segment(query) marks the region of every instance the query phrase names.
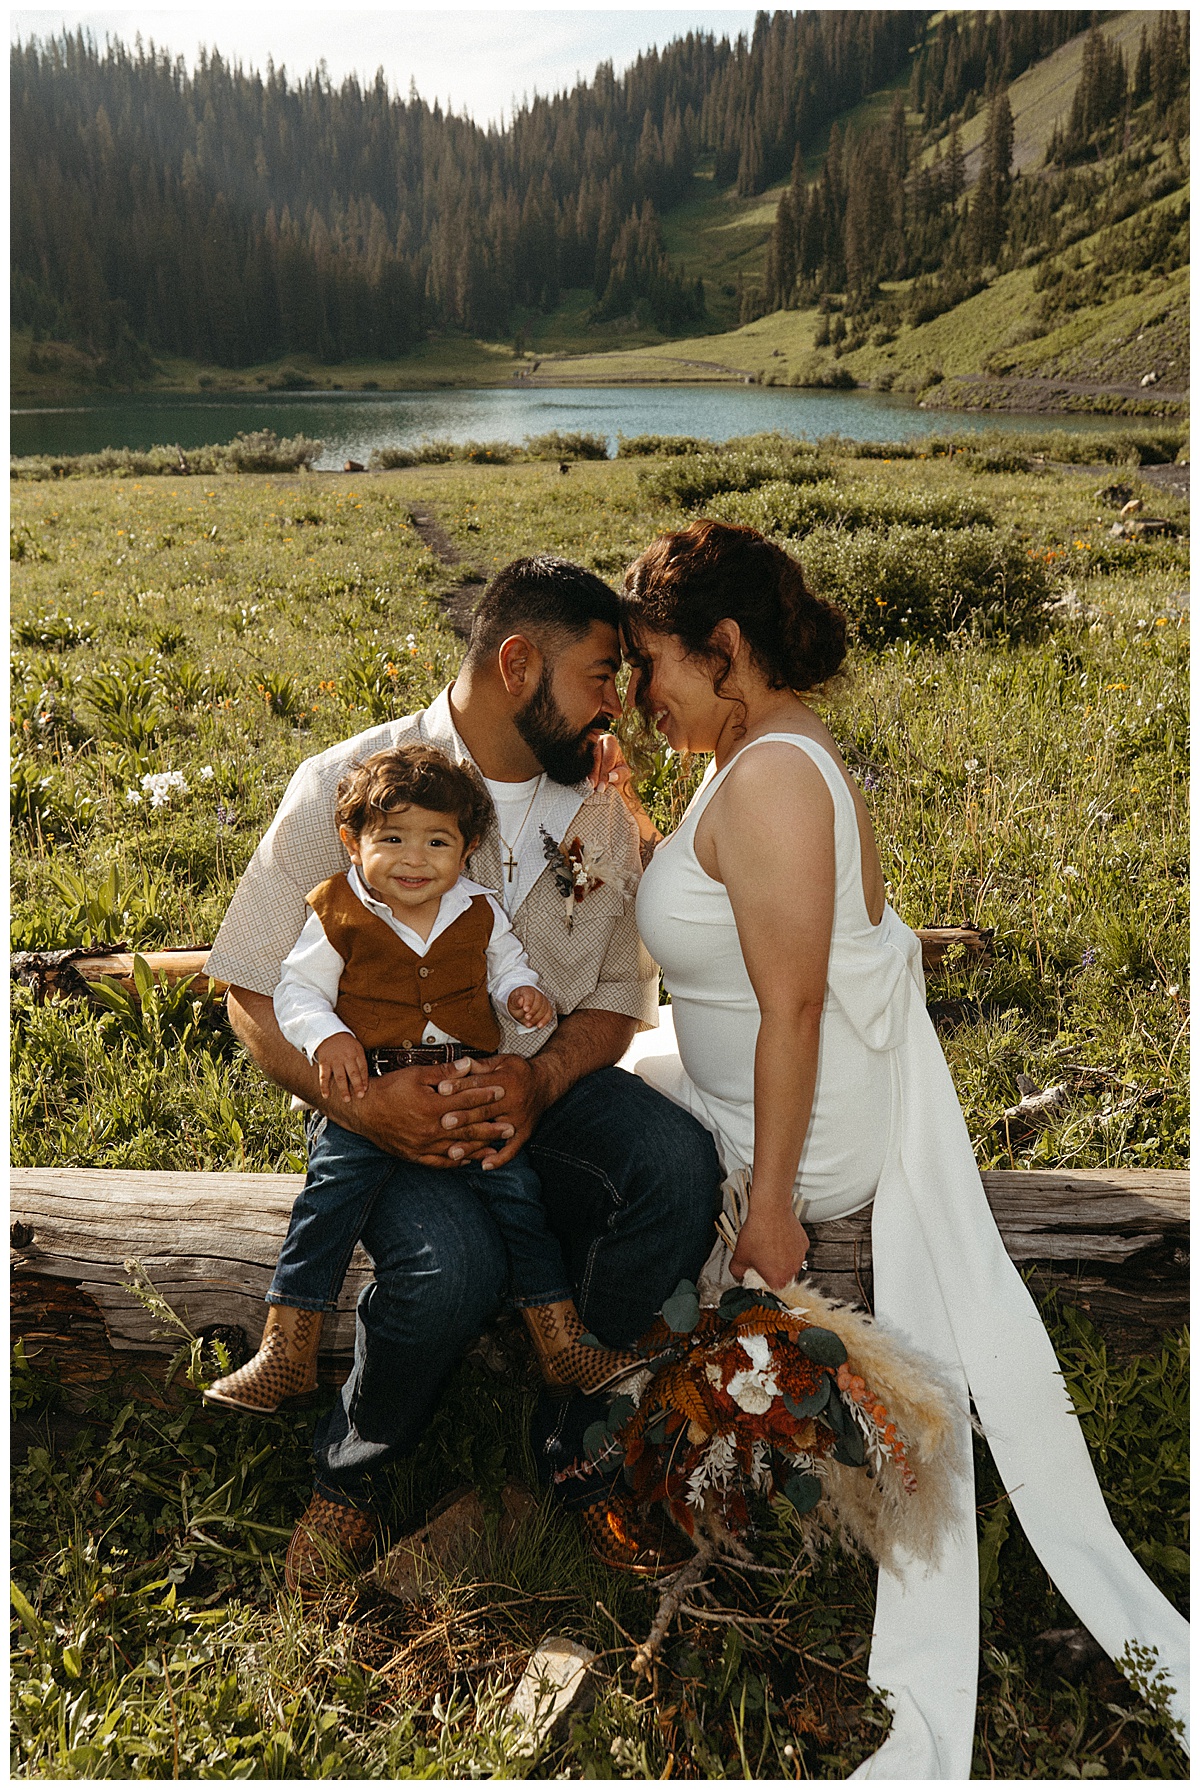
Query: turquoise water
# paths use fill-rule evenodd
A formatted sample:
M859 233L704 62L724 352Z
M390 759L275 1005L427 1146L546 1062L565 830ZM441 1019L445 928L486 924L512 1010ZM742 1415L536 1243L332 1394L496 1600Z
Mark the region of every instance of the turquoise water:
M763 430L782 430L806 439L836 433L858 439L891 440L950 431L975 431L998 426L1037 429L1111 427L1109 419L1012 414L986 416L921 409L912 398L869 392L824 392L750 386L459 389L429 392L104 397L42 408L16 408L10 413L12 454L79 454L115 445L144 449L163 442L189 448L230 439L238 432L271 427L280 435L303 433L325 443L317 467L339 468L347 457L366 462L374 448L414 444L427 437L513 441L554 430L603 434L614 453L619 433L689 434L719 440Z

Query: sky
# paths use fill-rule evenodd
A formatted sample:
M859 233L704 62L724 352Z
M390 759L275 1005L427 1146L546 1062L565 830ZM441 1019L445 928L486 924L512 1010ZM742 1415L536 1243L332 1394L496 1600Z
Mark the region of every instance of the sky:
M618 74L642 51L697 28L720 36L752 31L755 11L702 9L684 4L604 10L571 4L549 11L510 6L506 0L472 0L471 6L443 5L409 11L381 4L342 11L267 5L161 6L107 11L57 7L20 8L10 11L10 41L83 28L102 46L107 33L131 46L137 34L193 64L200 45L218 48L225 59L264 71L269 58L298 78L324 61L335 84L351 72L370 82L381 66L393 92L407 93L411 79L427 103L437 100L483 125L497 123L528 95L554 93L591 77L599 61L612 60Z

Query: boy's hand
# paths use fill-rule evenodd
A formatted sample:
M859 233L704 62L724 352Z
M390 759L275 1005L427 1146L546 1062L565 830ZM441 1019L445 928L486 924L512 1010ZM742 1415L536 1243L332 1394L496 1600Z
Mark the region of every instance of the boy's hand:
M358 1040L349 1033L338 1033L320 1043L313 1055L318 1069L321 1096L326 1099L331 1093L346 1099L361 1098L366 1094L368 1085L368 1070L366 1054Z
M510 1015L527 1027L541 1027L551 1024L555 1017L555 1007L541 990L531 985L526 985L515 989L508 999L507 1005Z

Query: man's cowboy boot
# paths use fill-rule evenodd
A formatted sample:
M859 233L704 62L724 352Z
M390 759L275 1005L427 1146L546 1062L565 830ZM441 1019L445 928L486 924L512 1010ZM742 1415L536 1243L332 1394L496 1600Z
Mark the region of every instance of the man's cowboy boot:
M597 1347L579 1340L586 1333L573 1301L567 1300L547 1305L525 1308L522 1312L535 1348L545 1383L555 1389L571 1389L593 1394L620 1382L644 1364L637 1355Z
M206 1402L262 1413L274 1412L285 1399L316 1389L316 1362L323 1313L271 1303L259 1350L244 1366L212 1383L202 1394Z
M580 1516L592 1553L609 1568L648 1578L658 1577L675 1570L695 1556L695 1549L669 1519L659 1510L642 1510L622 1491L614 1491L608 1496L584 1508Z
M370 1566L378 1550L380 1534L378 1520L371 1512L337 1503L315 1492L292 1536L285 1560L285 1583L288 1590L306 1598L319 1597L339 1581Z

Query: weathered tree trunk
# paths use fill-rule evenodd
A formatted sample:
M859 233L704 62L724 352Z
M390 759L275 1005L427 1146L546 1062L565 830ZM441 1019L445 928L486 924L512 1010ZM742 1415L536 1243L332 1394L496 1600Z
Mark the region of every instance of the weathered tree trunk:
M302 1176L19 1168L13 1172L11 1206L16 1329L32 1344L63 1358L86 1357L100 1373L109 1351L170 1351L176 1344L130 1290L126 1261L138 1260L155 1286L194 1332L211 1325L235 1325L256 1345L265 1315L262 1301ZM1188 1176L1180 1171L1068 1171L986 1171L983 1182L1008 1251L1017 1265L1036 1269L1035 1285L1060 1287L1118 1341L1152 1347L1161 1332L1187 1321ZM871 1303L870 1213L812 1227L811 1272L819 1287L837 1297ZM361 1249L353 1260L336 1314L327 1317L322 1351L331 1376L348 1369L352 1349L354 1300L371 1271Z
M136 993L133 977L133 953L123 949L99 948L17 953L10 958L10 976L28 983L43 997L87 994L87 984L106 976L115 979L131 993ZM967 927L919 928L925 972L934 975L946 967L947 954L957 951L973 962L983 962L990 954L992 930ZM141 952L150 970L171 981L195 979L196 993L224 994L227 984L203 976L209 946Z

